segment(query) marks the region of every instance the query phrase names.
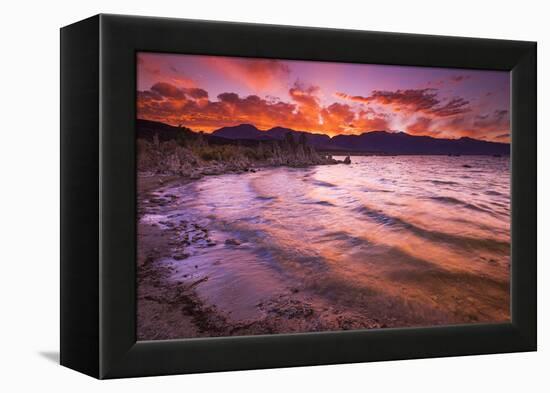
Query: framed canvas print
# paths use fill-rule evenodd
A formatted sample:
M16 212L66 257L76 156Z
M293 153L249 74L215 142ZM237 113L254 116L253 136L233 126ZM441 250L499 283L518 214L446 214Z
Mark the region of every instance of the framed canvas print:
M536 43L526 42L106 15L99 15L61 29L61 364L98 378L107 378L525 351L536 351Z

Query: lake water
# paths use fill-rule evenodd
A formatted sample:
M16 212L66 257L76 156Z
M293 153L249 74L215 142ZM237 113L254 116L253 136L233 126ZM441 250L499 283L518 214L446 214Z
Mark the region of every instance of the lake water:
M185 219L207 228L216 246L190 248L191 256L183 261L165 260L176 268L172 279L184 281L207 276L208 280L197 286L198 295L238 321L259 317L258 304L288 290L314 302L367 315L385 326L418 326L505 321L509 319L510 223L510 174L508 157L388 156L352 157L352 165L332 165L303 168L277 167L252 173L211 176L191 183L173 186L162 191L177 196L174 204L142 219L160 221ZM236 239L238 244L226 244L226 239Z

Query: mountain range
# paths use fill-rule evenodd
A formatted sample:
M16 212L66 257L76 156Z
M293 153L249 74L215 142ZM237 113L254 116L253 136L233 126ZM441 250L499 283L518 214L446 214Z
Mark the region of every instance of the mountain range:
M231 143L238 140L242 143L265 142L283 140L287 134L291 133L296 141L305 136L306 143L314 147L318 150L337 154L338 152L384 154L449 155L508 155L510 151L510 145L506 143L491 142L465 137L457 139L447 139L413 135L402 132L374 131L363 133L359 135L338 135L333 137L323 134L299 131L281 127L276 127L263 131L250 124L242 124L240 125L221 128L210 134L204 134L209 141L216 144ZM194 133L188 129L175 127L162 123L138 119L137 124L138 137L152 138L153 133L157 133L160 140L175 139L179 133Z

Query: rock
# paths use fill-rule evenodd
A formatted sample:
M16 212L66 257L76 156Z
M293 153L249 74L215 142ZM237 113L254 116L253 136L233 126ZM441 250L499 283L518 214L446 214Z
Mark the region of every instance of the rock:
M208 145L207 140L199 145L195 143L180 143L176 141L151 142L143 139L138 139L137 144L138 153L137 167L139 172L154 173L161 175L177 175L195 180L208 175L217 175L228 173L256 172L258 166L276 166L287 165L293 167L306 167L312 165L320 165L337 164L343 162L335 160L329 155L319 154L313 146L288 138L283 141L278 141L268 144L261 144L254 148L231 144L226 145L222 148L215 146L205 149ZM159 179L159 185L167 181ZM230 155L221 154L222 150Z
M202 176L202 174L197 172L192 172L189 177L192 180L196 180L201 178Z
M241 243L238 239L230 238L231 239L226 239L225 242L226 245L233 245L237 246L241 244Z
M351 164L351 161L350 156L348 156L344 159L343 163L346 164Z
M467 168L471 168L473 167L467 164L463 164L465 165L462 165L462 167Z
M202 170L202 174L208 176L218 175L223 173L221 170L215 167L210 167L212 168L205 168Z
M216 245L216 242L210 239L205 240L207 241L207 246L210 247L211 247Z
M179 253L181 254L177 254L173 256L173 259L176 260L181 260L185 259L189 257L189 254L185 253Z
M271 306L269 312L288 319L305 318L312 316L314 314L314 310L310 304L301 302L297 300L286 300L282 299Z

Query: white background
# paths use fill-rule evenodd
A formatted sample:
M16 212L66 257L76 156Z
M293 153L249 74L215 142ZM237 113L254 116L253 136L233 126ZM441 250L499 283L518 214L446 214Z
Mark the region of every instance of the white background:
M1 230L0 287L0 390L5 392L51 390L77 392L96 391L158 391L169 388L187 392L307 392L404 391L411 392L528 391L549 391L550 353L548 334L548 313L542 309L548 302L548 275L543 263L549 256L548 240L550 215L547 202L550 197L547 173L550 168L547 106L543 96L549 89L544 67L548 65L549 21L544 1L406 1L310 1L288 0L264 1L226 0L178 1L146 0L67 2L16 0L2 3L0 62L1 71L0 166L0 226ZM539 205L539 353L530 353L346 365L103 381L97 381L57 365L59 317L59 27L101 12L341 28L527 40L538 40L539 69L538 100L539 126Z

